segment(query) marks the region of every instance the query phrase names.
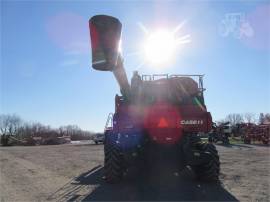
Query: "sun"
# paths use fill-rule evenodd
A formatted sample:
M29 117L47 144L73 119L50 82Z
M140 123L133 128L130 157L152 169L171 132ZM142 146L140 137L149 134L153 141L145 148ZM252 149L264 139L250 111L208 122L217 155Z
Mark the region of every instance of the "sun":
M145 39L142 44L141 49L136 53L143 54L143 60L138 67L142 67L145 63L151 64L157 68L166 67L167 64L172 62L178 52L178 51L182 44L190 43L191 41L190 36L191 35L187 34L180 36L179 32L184 25L185 25L186 21L185 20L178 25L174 29L170 30L163 28L156 29L156 31L151 31L148 29L140 22L138 24L140 28L145 34Z
M156 65L160 65L169 62L172 58L174 54L177 43L173 33L170 32L165 30L159 30L157 31L152 33L148 35L144 44L144 53L147 61L151 63Z

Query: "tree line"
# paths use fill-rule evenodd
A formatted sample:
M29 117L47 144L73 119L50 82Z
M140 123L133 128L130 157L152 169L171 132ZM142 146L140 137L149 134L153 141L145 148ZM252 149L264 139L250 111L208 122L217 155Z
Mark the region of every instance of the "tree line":
M270 113L261 113L258 115L254 113L246 113L242 114L238 113L230 113L232 114L228 114L223 120L219 121L219 123L230 122L231 125L234 126L238 124L244 123L259 124L263 124L267 122L270 123Z
M42 124L37 122L33 123L27 122L22 119L17 115L13 114L1 114L0 117L0 132L1 138L6 137L11 137L18 140L29 139L35 137L49 138L52 137L62 137L66 136L70 137L71 140L88 140L92 138L95 134L94 132L83 130L78 126L76 125L70 125L62 126L58 128L53 128L47 125Z

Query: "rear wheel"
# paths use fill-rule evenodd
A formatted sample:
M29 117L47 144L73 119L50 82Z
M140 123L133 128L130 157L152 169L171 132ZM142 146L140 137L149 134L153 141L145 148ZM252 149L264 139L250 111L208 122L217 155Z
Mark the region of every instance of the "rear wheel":
M105 142L104 150L105 154L105 162L104 166L105 174L106 181L110 183L116 183L120 181L123 175L124 169L123 158L121 154L120 150L116 145L107 143Z
M209 153L211 156L210 160L207 162L203 164L196 166L192 166L192 168L194 171L198 179L204 181L218 181L218 179L220 171L220 164L218 152L213 144L203 143L199 143L199 145L198 146L201 151Z

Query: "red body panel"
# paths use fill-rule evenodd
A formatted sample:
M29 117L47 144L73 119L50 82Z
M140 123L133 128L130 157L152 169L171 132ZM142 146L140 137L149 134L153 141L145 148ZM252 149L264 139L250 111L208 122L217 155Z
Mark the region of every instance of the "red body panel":
M119 132L124 132L133 128L143 128L148 134L151 139L156 142L163 144L171 144L175 143L180 140L183 134L196 133L206 133L210 131L212 123L211 114L206 110L205 106L191 105L185 105L181 106L168 103L164 102L158 102L153 105L147 106L141 106L124 104L119 101L116 105L116 113L120 118L117 125Z
M144 127L152 140L157 142L161 144L169 143L173 144L180 140L180 139L182 135L182 127L180 124L182 118L177 107L163 102L159 102L145 109L144 116Z

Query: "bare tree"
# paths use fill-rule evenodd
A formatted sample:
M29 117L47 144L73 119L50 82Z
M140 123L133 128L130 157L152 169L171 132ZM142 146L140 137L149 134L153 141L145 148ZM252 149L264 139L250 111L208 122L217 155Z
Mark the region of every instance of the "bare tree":
M262 113L260 113L259 118L259 124L262 124L264 120L264 114Z
M262 124L266 122L270 122L270 113L265 113L267 114L260 113L259 118L259 124Z
M31 134L34 136L43 136L50 131L50 127L49 126L45 126L39 123L33 123L31 126Z
M16 115L6 115L2 114L1 116L0 114L0 130L1 140L1 144L5 146L8 145L9 145L9 139L10 136L14 136L18 134L19 129L22 123L22 120Z
M69 136L73 140L89 140L94 134L94 132L87 131L83 130L76 125L69 125L60 127L57 129L55 129L37 122L38 123L31 123L22 121L22 120L19 116L15 115L4 114L0 114L0 138L2 145L12 145L19 144L27 142L27 144L34 145L36 144L36 141L40 140L40 144L52 144L58 143L57 138L65 135Z
M266 121L270 122L270 113L266 113L265 116L265 121Z
M66 126L61 126L59 129L59 133L63 135L71 136L81 133L81 129L76 125L68 125Z
M250 123L255 123L256 121L256 117L254 113L245 113L243 116L245 122Z
M233 113L235 114L231 114L227 115L227 118L226 116L225 120L230 122L232 126L233 126L239 123L243 122L243 118L241 114Z
M83 130L79 127L76 125L66 125L68 126L63 126L59 127L58 132L60 136L70 136L71 138L71 140L77 140L90 139L94 134L94 132L87 131Z
M20 138L27 138L37 136L41 136L45 134L49 130L48 127L45 126L39 123L25 123L22 125L21 126L18 131L18 136L19 134Z
M2 114L4 115L0 115L0 129L1 135L16 135L20 126L22 125L22 121L20 117L16 115L6 115Z

